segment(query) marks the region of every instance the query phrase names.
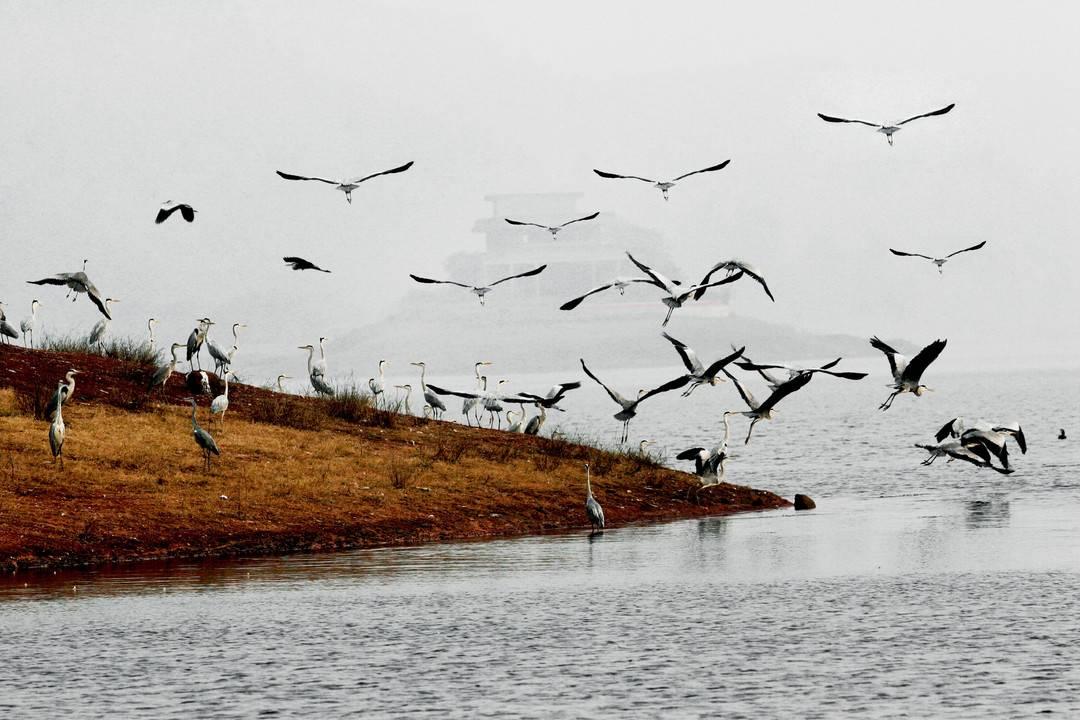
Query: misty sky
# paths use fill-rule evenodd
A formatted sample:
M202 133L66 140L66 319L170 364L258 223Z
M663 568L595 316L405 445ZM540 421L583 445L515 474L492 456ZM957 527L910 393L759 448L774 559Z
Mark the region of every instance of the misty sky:
M408 272L440 276L447 255L481 246L472 224L491 211L482 196L502 192L584 192L581 209L609 211L663 234L674 261L692 277L719 259L740 256L761 267L778 299L774 306L758 291L738 294L738 313L813 329L927 341L948 336L953 359L985 355L1017 364L1076 364L1080 260L1074 204L1079 196L1076 10L1068 3L942 3L372 2L275 3L15 2L0 2L0 250L0 296L15 321L26 315L32 296L47 304L41 315L53 331L88 328L99 316L89 303L64 304L62 290L29 286L25 280L78 269L84 256L99 289L124 301L114 311L116 333L142 335L147 316L160 317L159 338L183 340L198 316L247 321L253 341L298 358L295 346L376 321L415 287ZM274 170L347 178L411 161L413 170L363 185L350 205L330 186L282 181ZM889 121L953 103L952 114L911 124L891 147L868 127L824 124L815 112ZM731 167L677 186L669 204L642 182L599 180L591 168L667 178L729 158ZM925 261L892 257L888 246L939 255L983 240L987 247L951 261L942 277ZM151 222L161 201L188 201L200 211L195 224ZM333 275L299 275L282 268L284 254L300 254L334 270Z

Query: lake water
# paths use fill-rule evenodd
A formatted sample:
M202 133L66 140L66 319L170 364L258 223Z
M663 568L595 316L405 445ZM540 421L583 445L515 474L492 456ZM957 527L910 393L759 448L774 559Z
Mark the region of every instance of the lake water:
M729 480L783 493L808 492L820 505L812 512L779 511L649 526L511 540L209 563L181 563L52 575L23 574L0 582L0 632L7 650L0 674L0 717L254 717L258 716L621 717L1019 717L1040 714L1080 716L1080 457L1075 440L1056 441L1059 426L1080 437L1080 392L1073 372L976 374L927 373L936 391L921 398L901 397L887 414L875 409L888 393L881 375L856 383L820 377L781 404L778 419L759 424L749 446L740 444L746 421L734 422ZM1029 454L1012 449L1016 474L1006 477L958 463L919 466L924 452L911 447L956 415L1023 422ZM739 407L731 387L701 388L687 401L674 396L651 399L631 426L632 443L650 437L665 454L717 438L721 411ZM567 401L564 429L610 442L618 434L613 405L597 386L587 384ZM660 371L599 372L626 395L665 378ZM522 388L556 379L529 377Z

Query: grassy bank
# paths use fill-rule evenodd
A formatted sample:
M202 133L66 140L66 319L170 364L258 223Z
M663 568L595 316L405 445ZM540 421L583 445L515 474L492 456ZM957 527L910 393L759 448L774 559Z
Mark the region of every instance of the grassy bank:
M788 503L773 494L730 485L698 491L694 477L664 468L648 457L610 452L577 443L460 426L374 409L359 395L336 401L282 395L247 385L230 384L230 408L223 430L208 420L208 398L200 399L199 422L216 436L223 453L207 474L192 438L183 373L173 376L164 396L143 391L150 367L103 357L0 347L0 567L54 567L146 559L323 550L524 534L586 526L583 461L592 463L594 493L606 511L608 526L779 507ZM67 432L64 470L55 465L47 447L48 423L38 417L44 396L70 366L81 370L73 400L63 406Z

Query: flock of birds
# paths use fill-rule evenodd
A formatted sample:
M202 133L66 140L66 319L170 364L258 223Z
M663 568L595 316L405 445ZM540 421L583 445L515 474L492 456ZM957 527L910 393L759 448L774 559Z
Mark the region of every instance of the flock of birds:
M611 387L580 360L585 375L601 387L618 407L613 417L621 424L620 444L628 441L629 425L646 399L678 389L687 398L698 388L731 381L746 408L722 413L723 436L715 446L687 448L676 458L692 462L703 487L718 485L725 480L732 415L750 419L744 443L749 443L757 422L773 419L778 404L788 396L806 387L817 373L847 380L861 380L868 373L834 370L841 358L813 369L752 362L742 346L707 366L687 344L663 332L684 365L686 372L651 389L642 389L628 398ZM439 420L448 410L445 397L461 398L465 423L481 425L484 411L488 414L488 427L501 427L504 410L509 432L539 435L549 410L564 411L558 404L582 383L576 380L556 384L543 394L501 392L502 379L491 388L482 369L492 364L482 360L474 365L475 387L468 390L450 389L427 383L425 362L417 362L424 415ZM164 389L180 361L177 351L185 350L188 365L187 386L192 388L192 435L203 455L206 471L221 451L212 435L197 422L198 395L211 395L209 379L201 367L201 349L205 345L224 384L224 392L210 400L210 414L223 424L228 405L228 382L243 323L232 324L233 343L228 351L208 336L214 320L200 317L186 342L170 344L170 360L157 368L146 390ZM715 262L695 284L669 278L627 253L628 260L642 275L616 278L565 302L559 309L571 312L589 297L615 288L621 295L634 284L657 288L666 311L661 326L666 328L674 311L688 302L700 300L709 289L748 278L759 284L770 300L776 302L763 274L746 261L731 259ZM1026 454L1026 439L1018 423L972 423L956 417L935 433L936 443L916 445L930 453L922 463L927 466L942 456L1006 474L1011 473L1007 443L1011 439ZM909 359L875 336L869 343L887 357L892 376L891 393L878 408L887 411L901 394L921 395L928 389L921 376L947 346L944 338L933 341ZM117 298L104 296L87 276L85 259L81 270L28 281L33 284L65 287L73 302L85 294L103 316L87 336L89 346L103 343ZM73 395L77 370L72 368L58 385L46 409L51 451L62 469L65 432L61 406ZM327 375L325 336L317 344L298 346L307 353L307 376L314 391L322 396L336 393ZM369 179L409 171L412 161L390 169L343 181L277 171L284 180L321 182L335 187L351 204L353 192ZM547 264L493 281L484 285L409 275L417 283L457 286L475 294L483 307L486 296L502 283L541 275ZM664 180L593 170L602 179L633 179L651 184L668 201L671 188L689 177L724 170L730 160ZM892 146L895 133L914 120L948 114L952 105L887 124L818 114L827 123L861 123L877 129ZM554 225L505 217L507 224L542 229L555 241L568 226L597 219L599 211ZM374 405L388 407L385 372L388 360L379 360L377 374L367 381ZM730 370L732 366L761 377L768 385L771 393L760 402ZM169 201L159 209L154 222L161 224L177 213L190 224L197 213L191 205ZM604 527L604 513L591 491L591 474L586 463L587 517L595 530ZM985 247L985 241L940 257L889 248L895 256L927 258L940 270L950 258ZM32 347L40 301L34 299L29 316L19 324L24 343ZM288 256L282 260L295 271L331 272L302 257ZM21 335L8 321L0 302L0 339L7 343ZM411 384L394 386L404 392L404 412L410 413ZM150 349L155 349L154 318L147 322ZM282 381L290 376L277 377L277 390L284 392ZM533 406L537 413L529 418L525 406Z

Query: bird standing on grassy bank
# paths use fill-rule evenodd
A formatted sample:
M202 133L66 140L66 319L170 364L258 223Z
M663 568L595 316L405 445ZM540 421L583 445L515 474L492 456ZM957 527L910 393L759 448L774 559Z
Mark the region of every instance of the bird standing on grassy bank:
M147 320L148 338L148 347L151 353L154 353L155 347L155 340L154 327L158 321L152 317Z
M587 493L585 508L587 516L594 532L601 530L605 527L605 522L604 513L602 507L594 497L591 490L590 463L584 463L586 471Z
M216 323L208 318L203 318L197 321L198 324L189 336L186 347L186 358L189 363L189 370L195 370L192 364L193 359L198 362L200 370L201 368L201 361L200 357L201 348L205 340L210 326Z
M49 441L52 454L54 458L59 460L60 468L63 469L63 458L62 454L63 446L65 440L66 430L62 415L62 406L63 402L62 400L57 404L55 414L50 425L49 436ZM57 394L59 397L64 387L64 382L58 383Z
M215 373L220 375L227 373L235 353L238 348L238 329L248 327L241 323L234 323L232 327L232 334L234 339L234 343L231 350L227 353L211 339L207 338L206 343L208 351L215 362Z
M167 382L175 370L178 360L176 354L177 350L186 347L181 343L173 343L170 348L171 354L171 361L157 369L152 377L147 389L148 394L157 386L161 387L162 396L164 399Z
M197 409L196 399L193 396L189 398L192 405L192 412L191 419L193 436L196 443L203 452L205 463L205 470L209 472L211 465L211 455L216 455L220 456L220 451L213 437L197 423L196 413Z
M404 414L411 415L410 399L412 387L409 383L402 385L394 385L395 388L405 391L404 404Z
M323 346L324 338L320 338L320 350L323 356L319 361L314 360L314 345L299 346L298 349L309 351L309 356L307 364L309 379L316 392L325 395L334 395L333 387L326 381L325 376L326 367L325 358L325 352Z
M223 430L224 417L229 405L229 399L228 395L229 385L229 377L232 373L226 372L224 376L224 389L222 394L213 399L210 406L211 418L215 415L219 415L219 421L222 432Z
M94 326L89 334L87 342L88 346L92 346L101 343L103 346L104 337L109 327L111 320L111 314L106 314L106 316L100 319ZM111 298L106 298L104 302L106 309L111 311L111 304L115 302L119 302L119 300Z
M430 406L432 413L434 419L440 419L441 414L445 412L447 408L444 402L433 392L428 387L425 380L426 366L424 361L409 363L415 366L420 367L421 371L420 382L421 389L426 403Z
M291 376L281 374L277 376L276 383L277 393L284 393L286 392L283 386L282 381L285 379L291 379Z
M71 397L74 391L76 383L75 376L81 372L73 368L65 374L64 380L59 388L52 396L46 405L43 412L44 418L51 421L59 410L60 405Z
M368 379L368 384L376 409L379 409L380 400L385 391L385 383L384 368L388 361L384 359L380 359L378 366L378 371L377 378L373 377Z
M25 347L29 338L29 348L34 348L33 339L33 334L37 322L36 317L38 309L41 305L38 300L34 299L31 305L31 315L21 321L20 326L23 336L23 342Z
M7 322L6 316L3 310L4 303L0 302L0 339L2 339L5 344L10 344L10 339L19 339L19 333L11 324Z

